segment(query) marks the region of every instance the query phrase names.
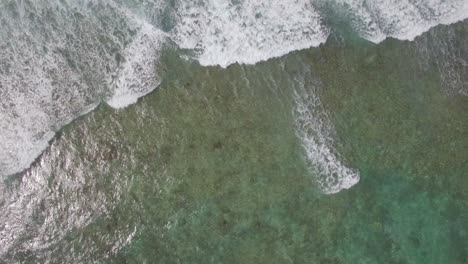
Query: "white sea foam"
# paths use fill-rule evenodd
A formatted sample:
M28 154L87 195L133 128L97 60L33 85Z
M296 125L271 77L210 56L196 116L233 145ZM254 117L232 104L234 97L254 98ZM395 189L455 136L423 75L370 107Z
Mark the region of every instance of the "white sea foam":
M449 1L441 0L375 0L371 1L359 0L336 0L337 7L341 12L348 13L352 19L350 22L356 31L363 37L371 41L378 43L389 37L405 40L411 40L435 26L439 24L451 24L462 20L468 17L468 0L453 0Z
M348 189L359 182L360 176L357 170L347 167L334 146L335 131L333 125L330 121L327 113L323 106L319 96L318 95L319 83L310 83L306 84L305 80L296 79L295 99L296 107L294 112L296 129L296 133L301 142L304 149L309 167L315 176L315 181L324 193L329 194L336 193L344 189Z
M77 117L92 110L102 100L110 97L109 104L114 107L122 107L136 101L138 97L145 95L159 84L155 69L159 56L160 49L166 35L150 24L140 20L127 9L109 2L105 5L90 1L75 1L57 3L44 1L30 2L18 1L18 5L0 8L0 18L4 18L0 34L0 176L13 174L27 168L47 146L57 130ZM49 16L41 16L45 12L49 12Z
M81 90L76 89L80 84L83 90L87 89L86 85L68 65L66 59L56 54L38 54L34 47L17 40L21 38L33 41L32 37L26 34L16 37L15 46L0 51L0 58L7 62L0 77L1 98L0 105L0 150L0 175L6 175L15 173L27 167L47 146L49 141L54 135L54 130L92 108L93 103L80 95ZM63 45L57 42L57 46Z
M281 56L295 50L318 46L326 40L331 29L325 23L323 7L324 1L318 0L313 1L303 0L288 1L280 0L267 1L263 0L258 1L248 0L229 1L225 0L185 1L176 1L176 25L172 33L174 41L182 48L194 50L196 59L203 65L217 65L224 67L234 63L252 64L275 57ZM345 15L349 18L351 26L365 39L378 43L389 37L405 40L412 40L417 36L439 24L449 24L468 18L468 0L454 0L450 1L438 0L404 0L400 1L390 0L377 0L373 1L357 0L329 0L337 10L336 14Z
M274 57L282 56L292 51L316 46L325 41L328 35L328 29L322 24L320 16L308 0L283 1L285 0L227 1L212 0L202 1L187 0L178 2L176 6L177 22L173 34L173 40L183 49L193 49L197 53L196 57L202 65L218 65L225 67L235 62L251 64Z
M165 39L165 34L161 31L146 23L142 22L141 28L135 40L125 50L123 54L126 61L116 70L115 77L110 83L113 93L111 98L107 102L112 108L122 108L134 103L141 97L147 94L156 88L160 82L156 67L159 60L160 50Z

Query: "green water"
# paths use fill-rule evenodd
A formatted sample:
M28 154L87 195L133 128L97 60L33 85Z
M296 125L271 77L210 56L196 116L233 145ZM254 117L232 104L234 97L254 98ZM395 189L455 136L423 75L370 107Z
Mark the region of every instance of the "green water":
M456 62L452 68L442 66L453 57L467 58L468 22L448 27L440 26L413 42L388 40L378 46L350 36L343 37L337 32L324 46L294 53L253 66L202 67L182 59L173 51L165 51L160 70L164 80L159 89L126 109L116 110L104 106L66 127L42 158L53 168L49 182L51 192L67 188L56 182L59 175L78 164L85 169L82 188L69 195L63 190L64 199L74 196L107 201L105 213L92 215L90 223L82 228L72 228L59 243L50 246L41 253L24 251L11 253L11 259L31 263L48 259L53 263L65 263L75 258L85 263L352 263L468 263L468 97L461 95L446 82L450 70L464 78L467 68ZM297 78L320 81L319 95L336 131L335 147L349 166L360 171L361 180L353 188L330 195L323 194L314 181L317 176L308 168L303 149L295 133L294 118L294 89ZM131 233L135 234L121 250L112 250L114 242ZM49 158L56 151L75 153L68 165L61 156ZM66 176L72 180L75 174Z

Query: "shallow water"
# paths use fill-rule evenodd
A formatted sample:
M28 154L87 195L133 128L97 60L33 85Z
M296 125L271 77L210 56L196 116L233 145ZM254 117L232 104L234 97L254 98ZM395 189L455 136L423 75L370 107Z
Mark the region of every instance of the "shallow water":
M388 37L410 40L437 25L454 23L468 17L468 0L401 1L381 0L371 2L360 0L302 0L262 1L242 0L238 1L124 0L64 0L56 1L5 0L0 3L0 111L0 149L0 177L24 171L43 152L58 130L76 118L94 109L99 103L104 102L114 108L123 108L133 103L156 88L164 77L157 73L160 66L160 56L164 49L178 50L186 59L198 61L201 65L226 67L235 63L252 64L288 54L293 51L315 47L325 42L331 33L345 26L350 32L378 44ZM446 82L455 82L458 76L450 76Z
M225 36L204 34L224 27L237 28L255 18L252 8L262 9L263 20L274 20L284 3L274 0L274 9L268 9L268 3L241 2L240 7L216 5L217 1L207 1L207 14L198 18L190 15L203 13L179 3L166 6L154 1L144 1L146 8L130 1L105 1L95 7L88 1L56 4L21 2L22 6L11 5L4 11L27 26L34 25L69 45L59 53L40 48L48 57L34 52L42 42L60 49L63 43L32 35L16 35L17 25L8 20L0 34L13 34L23 50L6 43L0 64L1 143L8 151L0 152L0 174L14 174L3 178L0 189L0 263L468 263L468 257L468 96L468 21L434 28L412 41L389 39L377 44L387 36L409 39L436 24L458 20L461 15L441 3L437 8L417 2L420 12L409 20L393 21L396 9L385 9L387 0L368 7L369 15L356 11L359 1L346 1L349 15L338 16L334 5L313 5L319 12L309 10L301 15L313 20L317 36L306 30L310 24L292 19L275 23L290 29L272 39L270 32L278 27L254 27L240 35L224 29ZM71 14L77 17L69 26L76 34L71 36L55 25ZM322 43L328 37L325 44L252 65L230 64L236 61L252 63ZM306 1L297 1L279 15L296 14ZM234 22L230 25L214 11L227 9ZM122 29L104 42L97 37L113 28ZM24 13L40 14L42 6L50 13L39 19ZM45 148L45 152L27 169L20 171ZM167 22L156 15L176 12ZM55 23L29 24L28 19L35 22L50 19ZM373 21L366 29L359 26L369 19ZM454 1L461 12L467 4ZM183 26L202 25L207 31ZM83 113L87 113L64 127L60 127ZM236 35L239 46L230 46ZM85 24L98 25L89 31ZM193 48L189 53L178 49L183 48ZM263 42L251 36L264 36ZM326 23L316 22L326 16Z
M125 109L114 109L103 104L61 129L43 154L26 171L8 177L0 187L0 262L11 263L466 263L468 259L468 139L468 71L468 22L437 27L410 42L392 39L376 44L364 40L337 18L326 44L253 65L232 65L224 69L217 66L202 67L197 62L181 58L179 51L163 49L154 76L162 76L160 87Z

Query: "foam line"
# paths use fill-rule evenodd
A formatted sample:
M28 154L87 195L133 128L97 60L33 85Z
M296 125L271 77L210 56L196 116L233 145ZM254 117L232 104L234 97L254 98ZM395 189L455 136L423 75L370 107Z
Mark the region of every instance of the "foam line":
M327 194L336 193L344 189L348 189L358 183L360 178L358 171L346 166L339 154L334 147L335 131L326 111L323 107L320 98L317 94L320 84L305 84L305 80L296 80L298 86L295 91L294 97L296 105L294 113L296 133L304 150L307 162L317 184L322 191Z
M0 176L10 175L26 169L45 149L57 130L77 117L90 111L103 100L108 100L109 105L118 108L124 107L156 88L159 83L156 68L161 47L167 36L154 26L138 18L126 8L111 1L100 3L93 1L35 1L31 2L19 1L11 1L16 3L0 9L0 16L3 22L0 32L0 150ZM43 16L47 11L49 16Z
M110 86L112 87L113 95L107 102L112 108L123 108L134 103L141 97L147 94L156 88L160 82L156 67L159 60L160 50L165 39L165 34L161 31L144 22L135 40L127 47L123 53L127 59L119 69L115 72L116 78L111 81Z

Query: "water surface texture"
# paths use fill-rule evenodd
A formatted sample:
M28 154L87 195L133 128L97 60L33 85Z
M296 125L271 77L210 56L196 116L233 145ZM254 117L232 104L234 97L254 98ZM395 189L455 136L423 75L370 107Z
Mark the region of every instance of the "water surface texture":
M314 1L33 1L0 1L0 263L468 263L468 30L468 1L364 1L354 0Z

